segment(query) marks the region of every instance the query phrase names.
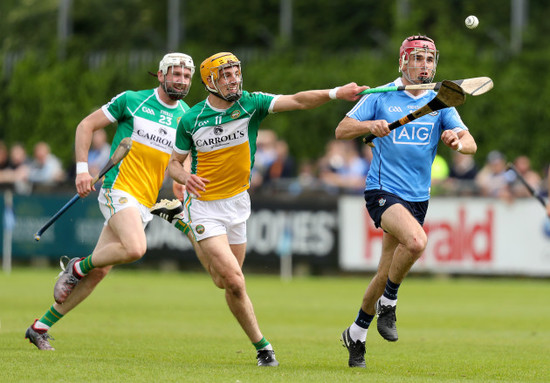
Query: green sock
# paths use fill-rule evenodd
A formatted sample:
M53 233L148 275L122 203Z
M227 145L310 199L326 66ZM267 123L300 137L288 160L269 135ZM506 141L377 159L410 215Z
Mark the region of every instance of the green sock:
M266 347L271 344L264 338L266 337L263 337L259 342L253 343L252 343L256 349L257 350L259 350Z
M82 260L79 264L80 270L81 270L83 274L87 274L95 267L92 263L92 255L89 255L89 256Z
M190 229L189 225L181 220L177 220L175 224L175 227L182 232L187 235L189 233Z
M40 322L47 325L51 327L52 326L64 316L64 315L59 313L58 311L54 309L53 304L48 311L39 319Z

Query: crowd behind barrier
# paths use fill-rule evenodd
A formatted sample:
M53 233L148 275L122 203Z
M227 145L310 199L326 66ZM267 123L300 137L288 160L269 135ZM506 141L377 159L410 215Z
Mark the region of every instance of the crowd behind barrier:
M320 158L297 161L290 153L288 144L272 130L259 130L255 163L252 173L250 192L262 194L283 193L295 196L312 193L331 195L362 195L372 157L370 147L356 141L331 140L326 146L324 154ZM507 168L507 157L502 153L495 150L489 153L481 168L477 166L474 157L456 152L452 154L450 163L438 154L434 161L432 175L432 196L469 196L492 197L511 202L515 199L532 197L513 171ZM74 189L75 162L64 168L45 141L34 144L31 158L22 143L14 143L10 146L0 140L0 189L11 189L17 194L28 195L34 193ZM528 155L520 155L512 161L519 174L542 196L548 195L547 185L548 167L538 170L532 169ZM95 132L89 154L89 170L92 175L97 174L110 156L110 146L105 130ZM171 181L167 178L161 193L163 198L171 198Z

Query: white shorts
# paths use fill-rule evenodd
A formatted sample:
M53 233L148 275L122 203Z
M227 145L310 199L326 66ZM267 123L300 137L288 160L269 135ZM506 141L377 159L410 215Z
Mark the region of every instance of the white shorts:
M150 213L150 209L137 201L137 199L128 193L120 190L112 189L107 189L101 188L99 192L98 199L100 210L105 218L105 222L104 225L106 225L111 217L118 212L126 208L133 207L137 208L139 210L144 229L154 216Z
M251 211L250 197L247 190L232 197L225 199L209 201L203 201L193 198L187 198L185 202L185 219L190 226L197 241L211 237L221 235L227 235L230 244L241 244L246 243L246 222L250 215Z

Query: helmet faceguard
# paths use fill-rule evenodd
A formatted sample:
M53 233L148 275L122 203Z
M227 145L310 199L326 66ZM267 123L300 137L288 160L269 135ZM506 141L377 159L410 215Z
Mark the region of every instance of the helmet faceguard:
M399 72L402 72L404 77L413 84L424 83L428 83L432 82L436 72L439 55L434 42L431 38L421 35L416 35L405 38L400 48L399 59ZM428 68L425 61L419 66L415 63L410 61L411 55L415 57L418 53L424 55L426 60L431 56L433 57L433 68ZM425 68L425 75L421 74L411 76L410 69L417 69L420 68Z
M164 76L164 80L161 84L162 88L171 99L176 100L182 99L188 94L191 84L184 84L180 81L168 81L167 76L170 68L179 67L183 70L190 69L192 78L195 71L195 67L192 58L188 55L181 53L170 53L165 55L159 64L159 72L162 72ZM173 85L183 85L183 88L179 89Z
M207 90L214 95L228 102L236 102L242 95L242 86L243 82L241 74L241 64L236 56L229 52L221 52L209 57L202 62L200 68L201 79ZM231 67L238 67L238 78L236 81L228 82L224 69ZM221 77L225 78L227 80L225 86L238 85L236 90L228 93L224 95L220 90L219 81ZM211 84L210 86L208 80L210 80Z

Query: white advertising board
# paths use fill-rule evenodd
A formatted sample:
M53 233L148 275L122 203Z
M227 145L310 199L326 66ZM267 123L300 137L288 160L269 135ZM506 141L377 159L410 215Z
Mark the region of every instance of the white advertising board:
M480 274L506 274L536 276L550 276L550 222L539 202L533 199L523 199L510 203L499 200L479 198L445 198L431 199L424 227L428 235L428 244L423 256L414 265L411 272L418 272ZM365 203L363 197L342 197L339 202L339 265L345 271L376 271L381 249L382 229L376 229L365 207Z

